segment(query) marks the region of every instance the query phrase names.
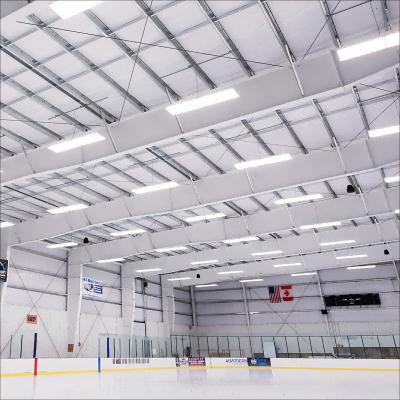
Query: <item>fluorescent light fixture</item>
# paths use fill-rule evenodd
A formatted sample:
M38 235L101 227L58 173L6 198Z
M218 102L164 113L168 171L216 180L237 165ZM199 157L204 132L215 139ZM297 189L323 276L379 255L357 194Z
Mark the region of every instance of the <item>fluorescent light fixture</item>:
M239 97L238 93L234 89L230 88L230 89L220 91L203 96L193 99L179 102L166 107L166 110L172 115L177 115L181 114L213 105L217 104L234 99Z
M297 197L282 199L277 200L274 202L278 205L294 203L309 201L321 199L323 198L322 194L309 194L311 195L306 195Z
M285 154L281 154L267 157L265 158L247 161L245 161L238 163L234 164L234 167L239 170L250 168L257 167L265 165L273 164L285 161L292 159L292 155L286 153Z
M360 255L355 255L341 256L337 256L336 259L339 260L349 259L364 258L368 257L368 255L366 254L358 254Z
M247 242L260 240L259 237L255 236L247 236L249 237L244 237L231 239L227 239L222 241L223 243L228 244L233 244L243 242Z
M151 272L155 272L163 270L160 268L150 268L148 269L143 269L137 270L134 272L140 273Z
M281 254L284 252L281 250L273 250L275 251L271 251L259 252L251 253L252 256L261 256L270 255Z
M400 126L398 125L392 125L394 126L390 126L382 128L370 130L369 129L368 133L371 138L376 137L384 136L394 134L398 134L400 131Z
M294 273L290 275L294 277L299 276L303 276L316 275L316 272L305 272L303 273Z
M228 271L218 272L219 275L236 274L242 273L245 271L239 270L231 270L233 271Z
M53 244L47 245L47 248L52 249L62 248L71 247L77 246L78 244L74 242L67 242L63 243Z
M178 281L189 280L193 279L190 277L184 277L180 278L174 278L166 279L169 281Z
M327 227L340 226L341 224L341 222L339 221L335 221L333 222L319 223L315 224L305 225L300 226L300 229L304 230L313 229L325 228Z
M6 221L2 221L4 222L0 222L0 228L5 228L9 227L14 226L14 223Z
M216 219L225 217L226 215L223 213L215 213L213 214L206 215L202 216L201 215L197 216L194 216L186 218L185 217L185 221L189 223L194 222Z
M96 262L100 264L106 263L121 262L125 260L124 258L113 258L109 259L97 260Z
M171 246L173 247L168 247L155 249L156 252L159 253L169 252L176 251L187 250L187 247L183 246Z
M347 267L346 269L350 270L365 269L369 269L376 268L376 265L365 265L363 266L357 266Z
M91 1L93 0L88 1L78 0L80 1L74 0L59 0L54 2L49 5L51 9L63 19L66 19L72 16L94 7L104 1Z
M277 264L272 267L276 268L285 267L296 266L300 266L303 264L301 263L297 262L295 263L291 263Z
M111 236L118 237L122 236L138 234L147 232L143 229L131 229L133 230L118 231L110 233Z
M356 240L350 239L352 240L343 240L339 241L325 242L320 243L321 246L331 246L335 245L350 244L356 243Z
M142 194L157 191L169 189L179 186L179 184L173 181L169 181L164 183L154 185L139 187L141 188L132 189L132 192L136 194Z
M68 212L73 211L84 209L88 207L87 205L80 203L76 204L67 206L59 207L52 209L46 211L52 214L60 214Z
M241 283L259 282L264 281L263 279L259 278L255 279L248 279L238 281Z
M218 262L220 260L215 259L213 260L196 261L189 263L192 265L193 265L214 264Z
M216 287L219 285L215 284L204 284L200 285L195 285L196 288L203 288L212 287Z
M395 32L378 38L366 41L353 45L345 47L339 48L337 51L338 56L340 61L344 61L355 58L372 53L388 48L398 46L399 44L399 32Z
M88 134L71 139L64 140L52 145L48 147L52 152L59 153L64 152L73 149L106 140L103 136L95 132L94 133Z
M399 175L395 176L387 177L384 179L386 183L392 183L399 182L400 178L400 176Z

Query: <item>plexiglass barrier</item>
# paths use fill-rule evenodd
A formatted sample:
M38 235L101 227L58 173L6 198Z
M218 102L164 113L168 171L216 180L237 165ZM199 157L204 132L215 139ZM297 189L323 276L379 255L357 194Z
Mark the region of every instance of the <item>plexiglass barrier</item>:
M102 334L97 337L89 338L91 353L89 357L127 358L156 358L194 356L207 357L247 357L262 356L267 342L272 342L277 357L298 358L316 357L367 358L375 359L388 358L400 358L400 335L360 335L324 336L205 336L173 335L169 337L153 337L112 335ZM1 357L5 359L32 358L36 349L38 358L58 357L54 354L47 354L46 348L51 348L51 344L45 335L36 335L36 346L34 333L10 337L2 346ZM87 351L78 354L78 357L87 357Z

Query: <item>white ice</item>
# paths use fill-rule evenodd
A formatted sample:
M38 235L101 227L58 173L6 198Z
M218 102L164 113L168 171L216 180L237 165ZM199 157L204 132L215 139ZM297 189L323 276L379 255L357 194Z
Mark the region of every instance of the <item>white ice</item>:
M9 377L1 379L1 399L15 398L50 399L89 399L93 398L100 399L224 399L386 399L399 399L399 375L394 372L348 371L305 371L283 370L247 369L178 369L173 370L121 372L94 374L59 375L32 377Z

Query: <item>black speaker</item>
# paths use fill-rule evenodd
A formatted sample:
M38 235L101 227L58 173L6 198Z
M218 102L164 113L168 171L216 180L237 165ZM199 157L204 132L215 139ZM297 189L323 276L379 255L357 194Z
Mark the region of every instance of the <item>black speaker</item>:
M388 249L385 249L384 252L385 255L389 255L390 253Z
M196 277L197 278L199 279L201 277L200 274L197 274Z
M350 193L355 193L355 189L353 185L349 184L348 186L347 184L347 193L352 194Z
M327 315L328 314L328 310L324 309L322 309L321 312L322 315Z
M89 239L86 237L84 237L83 242L84 244L88 244L89 243Z

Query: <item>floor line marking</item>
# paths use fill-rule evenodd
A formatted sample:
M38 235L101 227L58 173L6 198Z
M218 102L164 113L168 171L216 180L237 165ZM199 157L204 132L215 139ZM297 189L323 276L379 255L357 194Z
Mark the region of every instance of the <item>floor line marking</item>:
M102 369L100 373L124 372L135 372L149 371L189 369L265 369L274 370L272 369L281 370L301 370L308 371L312 370L323 371L346 371L369 372L400 372L400 368L376 368L328 367L317 367L285 366L181 366L177 367L173 366L173 367L125 368L121 369L117 368L109 369ZM99 373L97 369L91 369L89 370L75 370L53 371L42 371L38 372L38 376L60 375L67 374L88 374ZM1 378L10 377L14 377L33 376L33 372L22 372L18 373L10 373L0 374Z

